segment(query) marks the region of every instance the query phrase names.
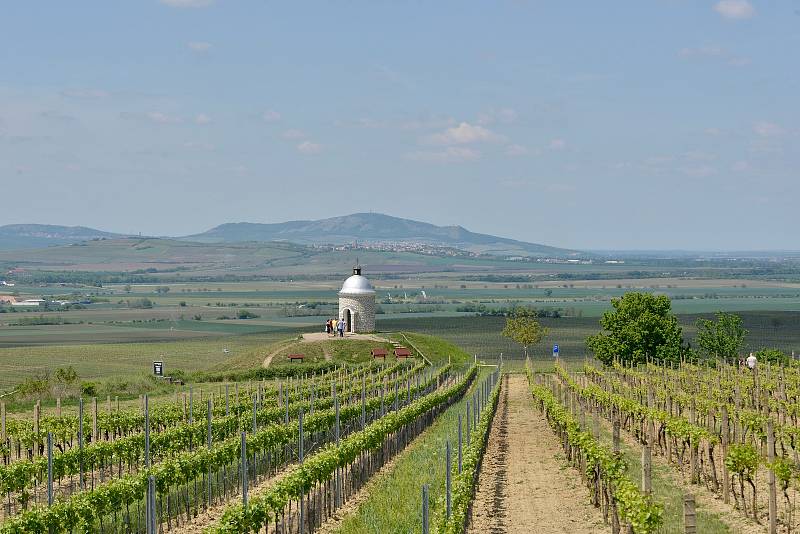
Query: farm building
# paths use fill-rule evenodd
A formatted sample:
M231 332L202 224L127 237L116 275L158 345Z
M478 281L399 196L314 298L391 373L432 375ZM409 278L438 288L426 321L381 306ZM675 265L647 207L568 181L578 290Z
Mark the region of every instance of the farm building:
M12 303L12 306L19 307L38 307L46 305L46 301L42 299L25 299L27 300L17 301Z
M339 293L339 319L344 320L348 332L359 333L375 331L376 292L368 279L361 274L361 267L356 266L353 270L353 274L344 283Z

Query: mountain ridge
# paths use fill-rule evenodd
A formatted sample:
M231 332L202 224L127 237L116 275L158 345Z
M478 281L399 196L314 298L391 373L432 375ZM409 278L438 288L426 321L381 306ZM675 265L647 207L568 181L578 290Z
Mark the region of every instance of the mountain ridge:
M0 226L0 250L31 249L70 244L77 242L104 238L109 239L125 237L125 235L82 226L69 226L45 224L33 224L11 224Z
M315 220L298 220L274 223L233 222L220 224L204 232L172 238L183 241L212 244L255 242L286 242L307 245L346 245L354 242L379 244L422 245L457 249L468 252L501 256L556 257L573 257L591 255L578 251L473 232L459 225L439 226L426 222L392 216L384 214L364 212ZM0 250L29 249L43 248L56 245L67 245L95 239L116 239L130 236L82 226L69 226L34 224L11 224L0 227Z
M545 256L552 255L561 257L583 255L579 251L472 232L459 225L439 226L430 223L375 213L354 213L354 214L317 220L298 220L279 223L258 223L242 222L221 224L205 232L183 237L182 240L212 243L287 241L302 244L347 244L355 241L379 243L415 243L455 248L476 253L499 255Z

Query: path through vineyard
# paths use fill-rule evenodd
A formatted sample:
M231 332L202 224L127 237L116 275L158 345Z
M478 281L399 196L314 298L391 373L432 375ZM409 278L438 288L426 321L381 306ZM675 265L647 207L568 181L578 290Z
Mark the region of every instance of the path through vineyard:
M508 375L490 433L489 443L480 474L478 488L472 511L468 534L500 533L574 533L581 534L610 532L610 528L604 525L600 511L589 503L589 493L575 470L567 464L558 442L546 420L535 408L524 375Z

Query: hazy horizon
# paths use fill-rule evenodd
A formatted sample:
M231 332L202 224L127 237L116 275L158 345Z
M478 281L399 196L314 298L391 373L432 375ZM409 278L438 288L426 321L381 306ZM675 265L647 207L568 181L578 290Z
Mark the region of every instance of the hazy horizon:
M800 5L790 0L769 3L743 0L569 4L561 2L438 2L434 4L352 3L267 4L242 0L155 0L145 3L12 3L4 8L4 31L0 38L0 178L3 202L0 225L22 223L78 225L127 234L190 236L226 222L278 222L317 219L371 211L525 241L581 250L778 251L800 250L794 226L800 187L800 75L791 60L800 46Z

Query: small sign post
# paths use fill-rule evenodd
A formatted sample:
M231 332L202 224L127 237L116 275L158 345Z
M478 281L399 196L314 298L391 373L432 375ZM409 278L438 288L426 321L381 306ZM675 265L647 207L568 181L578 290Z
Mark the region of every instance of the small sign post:
M153 364L153 374L156 376L163 376L163 361L154 361Z
M553 357L557 359L559 356L559 346L558 344L554 344L553 347Z

